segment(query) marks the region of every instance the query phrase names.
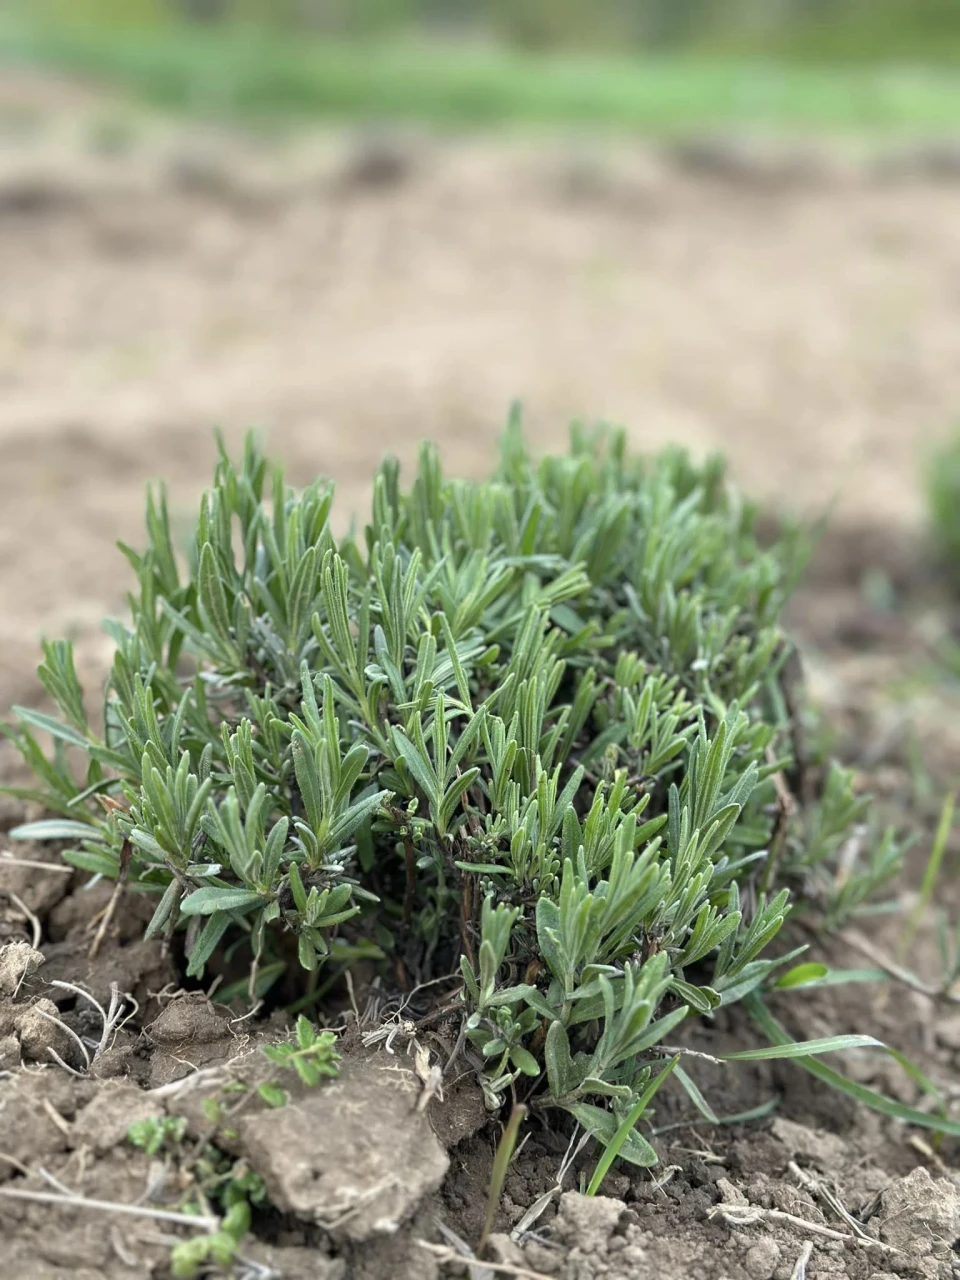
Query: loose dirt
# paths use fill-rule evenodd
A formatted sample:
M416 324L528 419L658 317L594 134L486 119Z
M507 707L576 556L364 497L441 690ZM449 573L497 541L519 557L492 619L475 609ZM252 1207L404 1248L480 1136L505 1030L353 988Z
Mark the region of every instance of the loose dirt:
M794 163L716 144L667 156L638 145L300 137L276 141L175 130L63 85L56 100L26 80L0 93L0 644L0 705L41 700L33 672L39 633L74 635L85 674L99 676L108 650L96 627L103 613L121 608L128 579L114 539L138 540L145 480L165 477L178 518L187 518L211 469L214 424L233 442L248 425L262 426L296 482L326 471L340 482L342 519L362 505L372 468L387 449L409 461L420 438L437 439L450 470L475 474L487 467L509 400L523 398L534 445L556 445L574 415L624 420L639 447L675 442L727 451L736 477L768 507L818 513L836 496L833 527L791 609L811 692L836 751L859 767L888 813L921 832L916 858L923 863L938 800L960 765L959 697L940 660L954 613L916 534L923 510L918 464L960 407L960 191L949 166L846 156ZM777 1098L773 1116L754 1124L705 1128L678 1087L657 1101L659 1168L615 1171L592 1203L575 1193L589 1150L556 1187L567 1139L536 1125L508 1173L488 1258L508 1274L746 1280L954 1276L960 1235L960 1155L830 1092L788 1063L722 1067L699 1060L695 1078L722 1116ZM141 939L142 907L127 901L99 956L89 959L90 924L110 892L62 869L52 849L16 843L15 854L40 866L0 865L0 990L0 1185L153 1206L172 1202L182 1171L170 1152L151 1159L126 1141L128 1123L164 1113L186 1120L186 1143L202 1147L225 1082L254 1088L271 1068L257 1046L286 1032L282 1020L259 1025L183 986L178 958ZM257 1215L239 1275L414 1280L455 1273L447 1259L480 1237L496 1137L468 1077L427 1102L411 1037L365 1048L351 1024L339 1082L293 1093L282 1113L251 1102L217 1132L223 1152L261 1172L275 1208ZM9 1280L166 1276L173 1224L0 1198ZM859 987L810 991L777 1010L797 1036L861 1030L895 1042L951 1097L960 1055L960 1017L899 986ZM880 1054L849 1054L841 1065L859 1081L924 1106L918 1086ZM107 1008L112 988L125 997L115 1033L89 1067L75 1037L96 1041L103 1023L90 1001L58 983L79 983ZM756 1035L731 1013L690 1041L707 1054ZM866 964L855 940L816 938L817 954L842 967ZM867 945L892 950L899 925L889 919L864 932ZM914 965L933 977L933 939L922 929ZM4 801L0 830L21 819L22 808ZM451 1046L425 1037L428 1061ZM473 1264L472 1280L504 1274ZM543 1196L543 1213L516 1231Z

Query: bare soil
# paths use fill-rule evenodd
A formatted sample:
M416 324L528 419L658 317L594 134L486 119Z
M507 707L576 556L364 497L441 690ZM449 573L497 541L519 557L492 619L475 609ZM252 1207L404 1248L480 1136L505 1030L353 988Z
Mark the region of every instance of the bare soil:
M858 765L886 811L918 832L921 863L941 793L958 776L960 694L939 663L954 611L916 532L923 512L918 463L960 406L960 187L929 166L831 156L803 166L723 148L666 157L639 146L319 137L275 141L184 132L134 115L117 126L96 94L22 81L0 89L0 634L0 705L41 700L33 672L39 633L73 635L91 681L107 659L98 619L121 606L128 578L114 539L138 540L145 480L165 477L175 511L186 518L210 472L213 424L233 440L249 425L263 426L297 482L323 470L341 482L341 519L362 506L372 468L387 449L409 459L421 437L438 440L450 470L475 474L487 467L509 400L523 398L534 444L556 445L573 415L622 419L640 448L670 442L725 450L741 483L769 508L818 512L837 497L831 530L791 609L811 692L840 755ZM536 1125L509 1172L489 1256L510 1274L717 1280L944 1278L958 1274L960 1151L853 1105L786 1063L721 1068L702 1061L695 1077L721 1116L779 1099L773 1116L756 1124L705 1129L678 1088L657 1101L659 1168L615 1171L594 1203L574 1194L587 1150L529 1231L511 1238L529 1208L554 1188L566 1139ZM91 923L109 891L63 871L53 850L0 838L0 849L50 868L0 863L0 942L30 943L44 960L0 969L0 1186L168 1208L182 1192L176 1158L149 1158L125 1141L129 1122L162 1113L184 1117L195 1148L210 1138L209 1101L231 1080L255 1086L270 1068L257 1045L284 1033L283 1020L257 1024L183 986L176 958L141 940L142 907L127 900L98 957L89 958ZM279 1113L246 1102L216 1136L231 1159L249 1160L265 1178L273 1210L257 1214L242 1275L411 1280L455 1273L448 1251L480 1237L496 1135L468 1078L445 1082L444 1097L426 1101L416 1044L435 1062L451 1048L444 1031L366 1047L351 1026L340 1081L294 1095ZM163 1222L0 1197L9 1280L165 1276L177 1226ZM777 1009L797 1036L866 1031L898 1045L952 1098L960 1053L960 1017L898 985L809 991ZM116 982L129 1018L89 1070L74 1040L36 1011L55 1012L82 1038L100 1034L91 1005L54 981L79 983L105 1004ZM854 1078L921 1106L918 1088L882 1054L844 1056ZM734 1013L695 1033L702 1051L754 1042L755 1033ZM853 939L813 938L816 953L841 966L864 964ZM900 925L888 919L866 931L873 946L892 951ZM930 931L922 930L913 964L932 978ZM23 812L4 800L0 828L6 832Z

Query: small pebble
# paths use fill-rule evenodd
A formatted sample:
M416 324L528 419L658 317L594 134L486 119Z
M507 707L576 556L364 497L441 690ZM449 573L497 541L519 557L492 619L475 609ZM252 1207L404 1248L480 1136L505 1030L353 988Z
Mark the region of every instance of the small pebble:
M780 1260L780 1251L778 1245L771 1239L764 1239L758 1241L749 1248L744 1259L744 1266L751 1280L771 1280Z

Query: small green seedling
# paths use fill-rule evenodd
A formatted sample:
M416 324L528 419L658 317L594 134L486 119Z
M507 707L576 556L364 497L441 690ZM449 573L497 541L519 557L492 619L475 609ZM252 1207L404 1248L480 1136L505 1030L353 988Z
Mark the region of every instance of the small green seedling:
M211 1206L223 1214L218 1230L177 1243L171 1250L171 1273L178 1280L192 1280L212 1264L230 1274L241 1244L250 1227L252 1207L268 1203L264 1180L242 1160L235 1160L211 1142L190 1143L186 1137L187 1122L183 1117L159 1116L130 1124L127 1136L130 1142L151 1157L165 1150L176 1163L182 1183L188 1188L179 1206L180 1211L202 1217L209 1216ZM208 1099L203 1111L208 1119L219 1119L222 1110L217 1099Z
M252 1209L267 1203L266 1188L262 1178L242 1161L235 1161L210 1141L192 1148L186 1140L187 1121L182 1117L158 1116L130 1124L127 1140L151 1157L165 1150L174 1158L190 1189L180 1207L184 1213L208 1214L210 1204L224 1212L218 1230L180 1242L171 1251L171 1273L178 1280L192 1280L213 1265L230 1274L241 1245L250 1228ZM303 1083L311 1087L339 1072L335 1033L316 1030L305 1016L299 1016L296 1027L296 1043L265 1046L263 1052L273 1063L296 1071ZM203 1102L203 1114L210 1124L220 1128L226 1115L224 1098L216 1094ZM284 1106L288 1097L286 1090L272 1081L258 1087L257 1094L270 1106ZM221 1089L223 1095L244 1094L245 1085L234 1081ZM228 1136L234 1131L221 1127L220 1132Z
M934 452L928 461L926 477L932 541L947 570L956 576L960 571L960 431L955 431Z
M132 1145L144 1151L147 1155L152 1157L159 1154L161 1150L175 1148L183 1141L186 1130L186 1121L183 1117L167 1116L159 1116L131 1123L126 1135Z
M908 954L921 921L933 898L947 845L953 827L956 802L955 794L948 794L944 800L938 824L924 872L918 896L905 924L897 953L901 960Z
M289 1100L289 1094L284 1088L275 1082L264 1082L257 1088L257 1094L269 1107L277 1109L285 1106Z
M296 1026L296 1044L281 1044L263 1047L263 1053L275 1064L295 1069L303 1083L309 1087L315 1087L323 1077L336 1077L339 1073L340 1056L336 1049L336 1034L329 1031L318 1032L304 1015L299 1015Z
M214 1264L227 1274L233 1274L233 1266L242 1243L250 1227L251 1214L249 1205L244 1199L234 1204L223 1217L219 1230L180 1242L172 1248L170 1258L172 1276L177 1280L193 1280L205 1272L210 1264Z
M304 1015L299 1015L296 1026L296 1043L286 1043L263 1047L263 1053L275 1064L295 1070L303 1083L309 1087L316 1087L324 1077L336 1077L339 1073L340 1056L336 1049L336 1035L329 1031L318 1032ZM260 1085L257 1091L262 1100L272 1107L283 1107L288 1099L288 1094L284 1088L275 1082L267 1082Z

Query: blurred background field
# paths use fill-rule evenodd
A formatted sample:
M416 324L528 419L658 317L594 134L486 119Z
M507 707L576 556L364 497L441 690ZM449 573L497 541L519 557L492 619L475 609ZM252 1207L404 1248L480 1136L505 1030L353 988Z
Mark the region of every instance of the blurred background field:
M710 125L842 130L943 128L958 118L960 88L952 67L960 58L960 7L946 0L550 0L10 0L0 31L0 49L7 61L52 66L104 78L158 105L225 114L409 118L450 125L530 124L668 131Z
M95 666L99 617L122 606L126 581L113 539L137 540L145 480L165 475L177 512L191 509L209 472L215 425L232 440L259 426L300 482L323 470L339 480L342 521L362 506L372 468L389 449L408 461L421 438L437 439L451 471L487 470L510 402L519 397L536 447L558 446L572 418L623 421L639 448L673 443L728 452L735 476L762 501L871 531L918 527L925 516L920 478L929 448L950 430L960 407L960 6L951 0L94 0L5 0L0 15L0 566L3 702L31 700L36 634L72 629Z

